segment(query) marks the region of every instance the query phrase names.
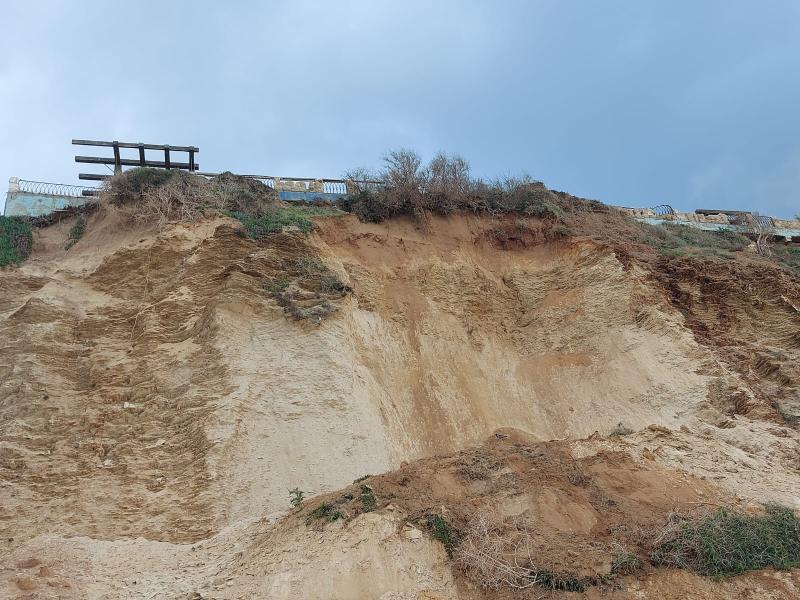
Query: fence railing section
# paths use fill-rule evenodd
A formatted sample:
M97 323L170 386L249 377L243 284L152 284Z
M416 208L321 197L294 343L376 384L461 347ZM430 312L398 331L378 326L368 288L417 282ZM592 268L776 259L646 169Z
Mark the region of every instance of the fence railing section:
M112 141L78 140L73 138L72 145L112 148L114 157L75 156L75 162L89 164L114 165L113 174L121 174L123 166L163 168L168 169L181 169L191 171L197 171L200 165L195 162L195 154L199 152L199 148L192 146L178 146ZM103 180L108 178L110 174L80 173L78 179L87 180ZM146 150L163 152L163 160L154 160L146 158ZM121 149L133 149L138 150L138 156L134 158L124 158L121 154ZM186 153L188 158L187 162L175 161L172 153Z
M79 197L84 196L86 190L94 191L94 188L64 184L17 179L16 183L17 187L15 191L30 193L34 194Z

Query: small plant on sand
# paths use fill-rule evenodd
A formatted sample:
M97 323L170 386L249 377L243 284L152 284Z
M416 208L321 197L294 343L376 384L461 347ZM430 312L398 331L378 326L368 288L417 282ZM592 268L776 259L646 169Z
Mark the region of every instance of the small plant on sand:
M571 484L580 487L584 487L590 484L592 480L591 476L581 471L575 471L569 473L568 478Z
M449 557L452 558L454 550L458 544L458 540L457 536L450 525L442 516L434 514L430 514L425 517L425 524L432 537L442 543Z
M359 484L361 483L370 477L372 476L368 474L363 476L362 476L353 481L354 484Z
M630 435L634 433L633 429L626 426L622 423L618 423L613 430L609 433L609 437L620 437Z
M309 513L309 521L313 519L324 519L329 522L333 522L341 518L343 515L335 506L326 502L324 502L310 512Z
M33 244L33 235L31 226L29 222L19 217L10 217L0 216L0 267L11 264L16 264L22 262L30 255Z
M724 508L704 517L692 519L672 515L654 544L651 559L654 564L689 569L704 575L718 577L736 575L747 571L767 568L788 569L800 566L800 521L791 509L775 505L766 505L764 514L751 515Z
M79 215L69 232L67 244L64 246L67 251L79 241L85 232L86 224L86 219L83 215Z
M304 499L305 493L298 488L293 489L289 490L290 502L293 508L298 509L300 508Z
M361 490L361 496L362 512L371 512L375 510L376 506L376 497L371 487L365 484L361 484L360 488Z

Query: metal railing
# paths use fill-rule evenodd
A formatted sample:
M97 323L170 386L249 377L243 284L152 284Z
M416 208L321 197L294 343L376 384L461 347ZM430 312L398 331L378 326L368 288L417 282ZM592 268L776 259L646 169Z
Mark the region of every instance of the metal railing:
M19 179L17 182L19 191L35 194L76 197L84 196L84 190L94 190L97 188L90 188L79 186L64 184L25 180Z
M662 205L658 205L650 208L658 216L674 215L675 213L674 209L670 205L664 204Z
M367 180L363 181L359 180L331 179L321 179L297 177L282 177L245 174L247 175L239 175L246 178L257 179L269 187L275 189L277 180L282 183L303 184L304 190L309 191L312 183L317 182L322 182L322 193L339 194L348 194L347 184L352 183L364 189L376 189L385 185L385 182L377 180ZM211 178L218 176L220 174L207 172L197 172L196 174L206 177Z

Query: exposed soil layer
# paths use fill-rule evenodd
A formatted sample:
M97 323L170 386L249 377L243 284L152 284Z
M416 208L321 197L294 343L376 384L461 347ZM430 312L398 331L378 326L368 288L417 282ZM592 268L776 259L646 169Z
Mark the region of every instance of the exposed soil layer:
M208 218L155 231L102 207L90 216L84 237L66 252L69 219L37 231L32 258L0 273L0 597L129 598L509 598L511 590L488 591L429 535L428 515L439 515L463 535L477 515L530 533L537 567L586 581L585 597L796 598L797 573L755 573L718 583L687 573L646 567L648 538L674 509L689 514L722 505L755 511L765 501L800 508L800 438L797 431L800 287L795 277L745 256L729 262L695 257L660 258L645 246L620 244L629 223L605 240L554 234L553 224L532 218L456 215L363 224L350 215L320 219L312 236L290 230L254 243L231 218ZM617 547L624 547L645 562L632 576L609 573ZM574 234L583 234L616 215L590 211L571 222ZM287 491L295 487L314 497L292 513ZM317 519L308 515L324 501L334 506Z

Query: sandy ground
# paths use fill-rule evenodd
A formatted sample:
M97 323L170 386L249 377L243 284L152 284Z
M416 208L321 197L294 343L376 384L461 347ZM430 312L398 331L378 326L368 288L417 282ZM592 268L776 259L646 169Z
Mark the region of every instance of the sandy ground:
M64 598L484 598L454 575L443 548L413 524L417 507L385 504L377 511L315 529L288 512L290 488L316 495L346 487L357 477L406 468L476 446L502 427L524 432L524 444L569 438L571 460L627 461L618 494L634 494L652 474L744 507L772 500L800 509L798 434L766 400L771 385L779 387L782 405L790 408L796 396L794 306L800 305L793 282L778 281L747 304L728 302L726 328L718 328L720 305L695 272L620 260L614 250L587 239L501 245L493 234L504 223L480 217L433 218L424 229L410 220L364 225L349 216L324 219L312 237L281 233L260 246L236 233L233 221L221 218L173 226L161 233L132 226L103 211L91 218L85 237L67 253L63 249L69 222L37 232L36 254L20 268L0 271L0 549L0 597ZM613 597L793 597L795 574L757 574L713 585L691 574L661 572L626 582L625 590L588 590ZM306 257L319 258L353 290L331 301L338 311L323 321L293 321L264 289L264 281L294 273L287 265ZM442 485L502 506L506 503L553 526L559 519L535 507L564 505L563 491L541 479L540 499L504 499L451 482ZM731 276L716 273L716 295L733 298ZM431 474L421 467L407 476L430 484ZM577 522L590 523L592 512L579 503ZM671 502L661 497L655 515L662 519ZM621 426L638 433L605 438ZM747 344L749 360L732 351Z

